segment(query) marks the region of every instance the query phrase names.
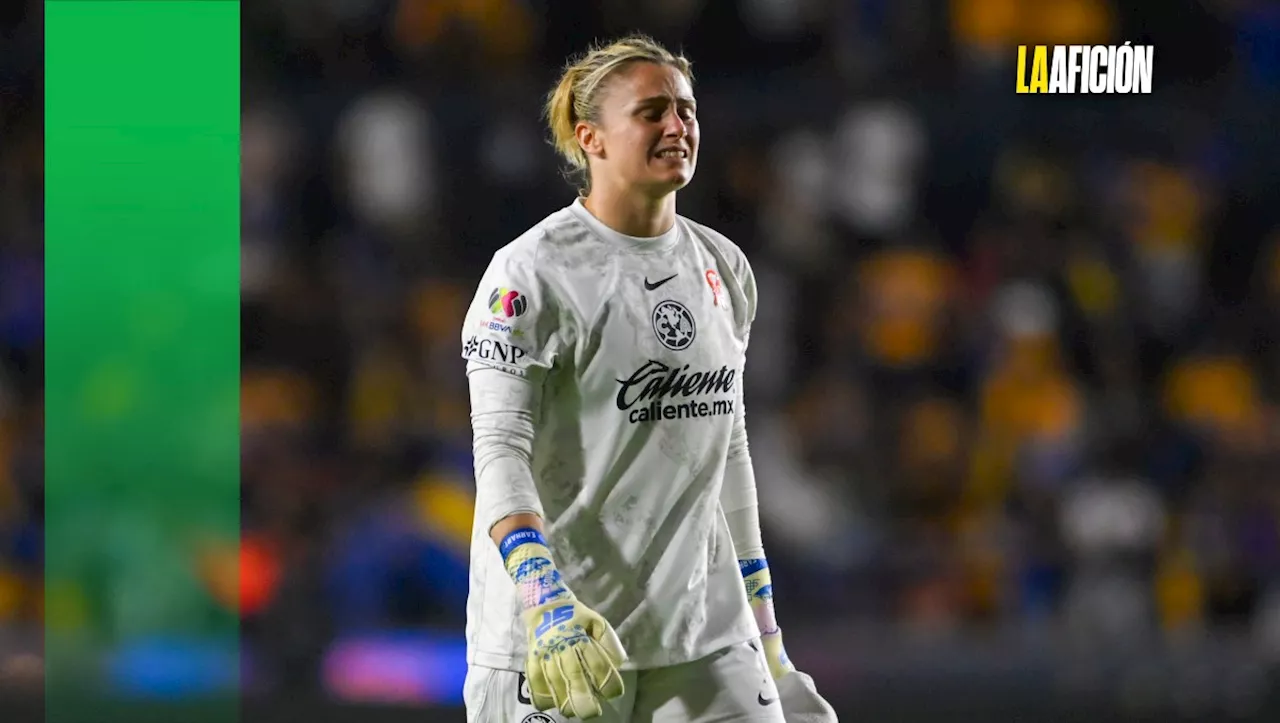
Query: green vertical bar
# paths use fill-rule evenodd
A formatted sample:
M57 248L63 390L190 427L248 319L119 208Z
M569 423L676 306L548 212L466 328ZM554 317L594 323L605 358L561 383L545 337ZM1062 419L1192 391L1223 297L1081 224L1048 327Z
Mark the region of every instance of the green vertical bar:
M239 521L239 2L225 0L165 1L46 0L46 721L102 720L100 697L201 699L181 720L236 721L239 672L236 557Z

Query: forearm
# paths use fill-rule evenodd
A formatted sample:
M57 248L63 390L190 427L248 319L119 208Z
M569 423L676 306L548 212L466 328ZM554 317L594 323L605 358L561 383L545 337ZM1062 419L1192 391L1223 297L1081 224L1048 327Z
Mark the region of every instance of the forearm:
M771 576L761 537L757 505L752 505L733 512L725 512L733 539L740 572L752 611L761 635L776 634L779 630L775 610Z
M754 469L751 457L745 422L745 411L740 391L736 405L720 499L722 508L732 536L738 559L755 559L764 557L763 545L759 522L758 499Z
M763 544L759 515L756 482L745 425L745 411L740 397L735 416L721 495L721 503L733 542L745 588L761 635L775 634L778 630L774 609L772 584Z
M733 542L736 555L739 560L764 559L765 555L759 518L758 504L755 499L754 483L749 483L750 493L742 489L748 486L743 480L754 480L752 468L748 466L744 468L726 469L725 484L739 486L739 490L726 494L722 494L722 507Z
M785 651L774 605L774 590L761 536L753 473L750 464L730 466L726 473L725 484L730 493L727 499L722 496L722 503L736 508L724 511L733 541L746 595L762 641L771 673L776 680L782 678L794 669Z
M473 452L476 488L475 514L476 524L498 543L507 532L526 526L541 530L542 508L532 472L535 411L539 403L538 386L530 380L494 369L472 366L468 371L473 437Z
M527 379L491 368L470 368L468 375L471 398L477 495L476 504L477 525L484 529L501 554L504 565L516 586L523 605L526 609L567 594L545 541L541 507L532 473L533 422L538 403L536 384Z

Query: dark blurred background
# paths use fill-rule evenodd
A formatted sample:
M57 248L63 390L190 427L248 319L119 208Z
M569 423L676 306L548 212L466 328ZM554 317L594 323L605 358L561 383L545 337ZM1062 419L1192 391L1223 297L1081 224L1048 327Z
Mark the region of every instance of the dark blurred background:
M748 417L766 540L791 653L849 720L944 720L965 711L1021 720L1120 720L1154 712L1270 716L1280 659L1280 239L1280 4L1261 0L1170 0L1157 5L1106 0L348 0L264 0L243 5L243 541L239 552L190 564L207 581L208 605L237 604L217 571L239 564L245 687L254 701L309 700L338 716L339 705L397 705L406 721L458 717L473 484L466 389L458 345L462 312L491 253L572 198L538 115L563 60L593 41L640 29L693 58L704 138L697 178L679 197L679 212L728 234L751 255L762 298L747 373ZM36 663L22 641L43 622L40 568L41 127L37 101L40 38L17 12L0 11L0 635L0 675L29 680ZM1013 63L1018 43L1092 44L1129 41L1156 46L1152 96L1016 96ZM157 657L138 655L116 675L144 695Z

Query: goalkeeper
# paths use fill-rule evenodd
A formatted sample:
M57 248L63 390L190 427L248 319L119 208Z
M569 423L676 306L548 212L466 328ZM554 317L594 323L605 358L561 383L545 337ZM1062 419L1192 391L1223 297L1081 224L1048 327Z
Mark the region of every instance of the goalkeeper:
M835 720L831 710L787 657L773 610L772 587L760 537L754 475L747 447L741 381L757 296L753 273L740 249L719 233L676 214L675 195L694 176L700 136L689 62L637 35L594 49L569 64L547 103L547 114L556 148L584 176L582 194L495 253L469 308L461 335L470 393L477 489L467 621L468 671L464 694L469 723L541 723L587 718L609 723L766 722Z

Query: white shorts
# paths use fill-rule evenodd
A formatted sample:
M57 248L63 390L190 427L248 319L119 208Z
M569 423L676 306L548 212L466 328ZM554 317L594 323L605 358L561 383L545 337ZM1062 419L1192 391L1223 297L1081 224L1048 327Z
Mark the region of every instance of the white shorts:
M758 641L750 641L723 649L696 661L667 667L622 673L625 689L624 696L603 703L604 714L591 723L655 723L785 723L777 689ZM523 673L472 665L467 674L464 691L468 723L568 723L556 709L540 713L532 705Z

